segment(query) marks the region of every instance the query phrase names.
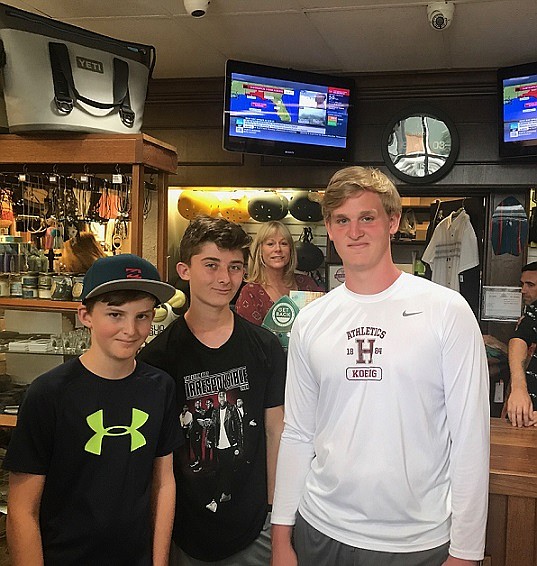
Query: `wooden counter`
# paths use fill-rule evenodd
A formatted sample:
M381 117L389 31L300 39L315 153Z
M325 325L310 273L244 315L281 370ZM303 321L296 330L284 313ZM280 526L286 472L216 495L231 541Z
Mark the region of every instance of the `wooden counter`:
M490 566L537 566L537 427L522 429L513 427L503 419L491 418L491 448L489 513L487 529L486 556L490 558Z
M537 566L537 427L522 429L515 428L502 419L491 418L491 452L489 512L487 528L487 536L484 566ZM16 423L16 415L0 415L0 426L13 427Z

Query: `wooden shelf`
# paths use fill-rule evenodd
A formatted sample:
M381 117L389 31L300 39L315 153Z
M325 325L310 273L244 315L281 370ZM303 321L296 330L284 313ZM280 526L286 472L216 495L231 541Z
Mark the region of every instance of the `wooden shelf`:
M107 164L114 166L118 164L142 164L151 170L176 173L178 162L176 148L145 134L79 134L73 133L56 135L48 133L41 135L30 135L4 134L0 135L0 164L10 166L14 164L33 164L57 166L64 165L96 164L101 166Z
M176 148L144 134L103 134L65 133L57 134L18 134L0 134L0 171L22 170L43 172L47 170L65 174L80 173L87 170L91 174L116 173L119 166L123 174L128 170L132 178L131 191L131 207L129 218L131 223L130 238L130 252L143 257L143 238L145 188L144 177L146 173L157 173L157 199L158 207L156 228L157 234L157 267L163 279L167 280L167 240L168 198L167 194L168 174L177 172L178 160Z
M63 301L58 301L46 299L27 299L7 297L0 297L0 308L17 309L28 311L42 311L65 312L76 312L81 302Z
M6 414L0 414L0 427L16 427L17 417L16 415Z

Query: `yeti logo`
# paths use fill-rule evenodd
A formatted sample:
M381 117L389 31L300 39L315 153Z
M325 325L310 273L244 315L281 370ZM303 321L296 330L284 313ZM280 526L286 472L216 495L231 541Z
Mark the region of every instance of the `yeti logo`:
M77 56L76 59L77 67L81 69L102 74L104 73L103 63L99 61L87 59L83 57Z
M146 440L142 433L137 430L142 427L149 418L148 414L133 407L132 412L131 426L121 425L116 425L105 428L103 422L105 416L102 409L88 416L86 420L89 426L95 433L88 441L85 446L85 451L93 454L100 455L102 450L102 444L105 436L118 436L131 435L131 453L146 444Z

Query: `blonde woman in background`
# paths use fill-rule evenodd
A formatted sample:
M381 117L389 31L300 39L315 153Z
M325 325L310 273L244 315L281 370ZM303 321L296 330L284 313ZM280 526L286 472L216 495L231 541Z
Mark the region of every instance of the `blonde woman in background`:
M251 245L247 284L243 286L235 305L236 311L239 315L257 325L261 325L265 316L275 302L284 295L288 296L291 290L316 291L324 291L312 278L307 275L296 273L297 257L294 242L288 229L283 223L276 221L262 223Z

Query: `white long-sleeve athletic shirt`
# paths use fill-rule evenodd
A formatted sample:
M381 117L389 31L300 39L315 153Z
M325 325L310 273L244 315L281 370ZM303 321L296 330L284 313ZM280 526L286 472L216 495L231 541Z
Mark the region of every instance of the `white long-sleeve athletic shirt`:
M300 311L292 330L289 352L284 431L281 441L272 524L294 525L297 508L309 524L331 538L354 547L387 552L414 552L433 548L450 541L450 555L467 560L479 560L483 557L488 499L489 458L489 424L488 369L482 336L472 311L461 294L404 272L387 290L375 295L357 295L342 285Z

